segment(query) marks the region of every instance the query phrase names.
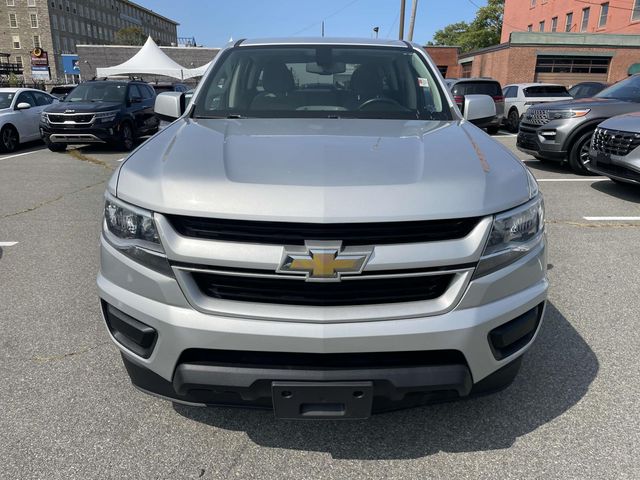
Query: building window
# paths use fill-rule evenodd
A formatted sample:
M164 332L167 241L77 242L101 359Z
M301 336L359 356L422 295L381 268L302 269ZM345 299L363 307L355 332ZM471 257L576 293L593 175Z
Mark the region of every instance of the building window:
M544 20L539 22L539 30L540 32L544 32L545 30L545 22Z
M598 26L600 28L602 28L606 26L608 14L609 7L609 3L608 2L601 4L601 8ZM635 13L635 8L634 11Z
M41 48L41 44L40 37L39 35L34 35L33 38L33 47L36 48Z
M590 15L590 8L583 8L582 13L581 32L586 32L588 28L589 19Z
M462 73L462 78L470 78L472 74L472 62L467 62L462 64L462 70L461 75Z
M6 0L6 2L7 6L11 6L11 7L15 6L15 0Z
M62 31L66 31L66 24L65 19L62 15L60 18L60 30Z
M27 6L30 7L35 7L36 5L36 0L27 0Z
M557 32L558 17L553 17L551 20L551 32Z
M527 28L528 33L529 32L532 32L533 30L533 25L531 24L529 24Z
M38 21L37 14L31 12L30 17L31 28L38 28Z
M635 0L634 3L632 14L632 21L636 21L640 20L640 0Z
M566 17L565 32L569 32L572 30L573 18L573 13L571 12L569 13L567 13Z
M56 30L58 30L58 20L57 15L53 14L51 16L52 28Z
M530 7L533 8L536 6L536 0L530 0Z
M16 49L21 49L20 38L18 35L14 35L13 37L12 35L12 40L13 48Z
M538 56L535 71L537 73L580 73L603 74L607 74L610 62L610 57L590 57L550 56Z
M22 56L16 55L15 58L15 63L21 68L23 68L23 61Z
M9 13L9 22L10 28L18 28L17 17L15 13Z

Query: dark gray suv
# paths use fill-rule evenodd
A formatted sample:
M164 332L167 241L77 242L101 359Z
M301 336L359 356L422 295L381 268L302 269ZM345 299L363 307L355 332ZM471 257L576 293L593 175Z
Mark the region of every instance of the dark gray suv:
M577 174L588 174L585 164L589 161L589 145L593 132L598 124L611 117L640 110L640 75L634 75L602 91L594 97L534 106L529 109L522 120L517 140L517 147L522 151L528 153L541 160L567 162Z

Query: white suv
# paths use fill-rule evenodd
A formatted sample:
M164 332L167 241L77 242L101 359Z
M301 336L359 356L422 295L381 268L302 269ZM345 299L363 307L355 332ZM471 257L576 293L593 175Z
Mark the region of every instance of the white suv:
M526 112L530 106L541 103L557 101L565 101L571 98L565 86L554 84L532 83L506 85L503 89L505 100L505 122L508 129L512 132L517 132L521 118Z

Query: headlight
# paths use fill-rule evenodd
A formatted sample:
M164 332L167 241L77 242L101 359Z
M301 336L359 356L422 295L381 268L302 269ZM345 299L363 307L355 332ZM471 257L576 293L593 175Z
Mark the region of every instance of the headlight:
M573 109L571 110L566 110L552 111L554 110L549 111L549 118L552 120L558 119L562 119L577 118L586 116L590 111L590 109Z
M94 115L96 120L98 121L105 122L109 122L114 120L118 112L117 110L113 111L110 111L97 113Z
M105 202L103 229L105 238L112 246L139 263L166 275L173 275L172 271L159 238L152 212L129 205L107 194Z
M486 275L506 266L527 254L542 242L544 234L544 203L542 197L538 196L522 206L495 216L491 232L484 251L475 273L475 277Z

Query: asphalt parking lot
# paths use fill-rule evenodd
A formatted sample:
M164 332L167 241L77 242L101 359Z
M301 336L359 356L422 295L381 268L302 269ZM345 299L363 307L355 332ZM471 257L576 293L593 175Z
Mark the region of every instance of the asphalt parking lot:
M123 154L89 146L57 155L37 144L0 158L0 464L0 479L197 478L271 478L578 479L640 479L640 338L638 331L640 304L640 221L619 217L640 217L640 188L617 185L601 177L579 177L558 166L545 164L517 152L539 180L546 201L551 289L545 323L514 384L502 392L490 396L379 415L367 421L318 423L275 421L271 412L220 408L201 409L176 405L138 392L130 384L115 346L111 343L99 314L95 277L98 270L98 242L104 185ZM515 137L504 133L496 138L515 152Z

